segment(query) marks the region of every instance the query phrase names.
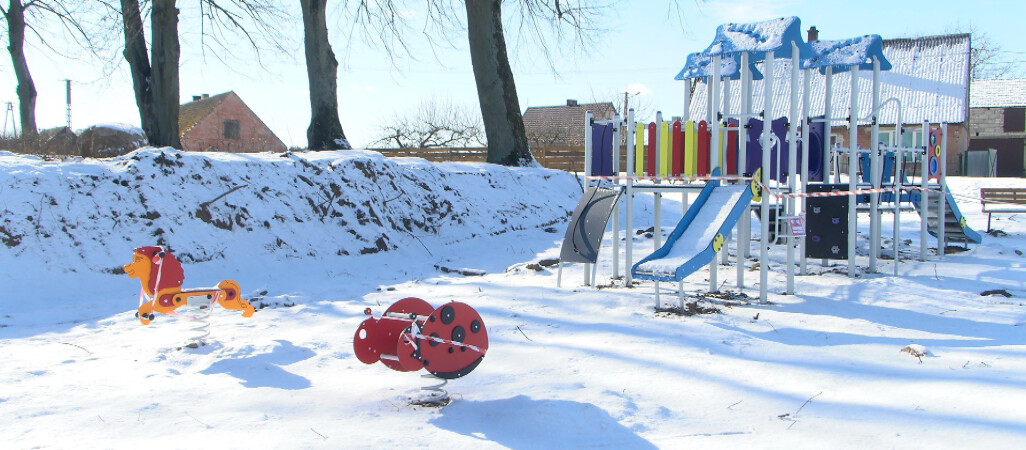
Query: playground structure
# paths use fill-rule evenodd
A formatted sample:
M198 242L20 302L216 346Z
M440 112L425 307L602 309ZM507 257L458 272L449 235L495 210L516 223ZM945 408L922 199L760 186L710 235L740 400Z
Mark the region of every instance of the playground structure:
M881 72L892 68L882 52L882 39L875 34L837 41L803 41L797 16L748 24L725 24L718 27L715 39L703 52L690 54L677 78L685 83L685 92L692 92L692 82L706 83L708 92L705 117L690 118L691 98L685 94L683 116L669 124L659 112L648 125L636 121L632 109L610 121L593 120L589 111L585 118L585 193L569 224L561 255L561 262L584 262L585 284L594 284L598 251L608 217L623 203L626 218L625 281L629 286L634 278L654 281L658 308L661 282L679 282L678 292L683 303L683 279L705 264L710 264L710 291L718 291L717 254L727 263L727 244L736 228L737 288L744 288L744 261L750 254L752 209L759 215L761 228L759 244L760 300L767 300L769 246L779 242L786 246L786 294L793 294L795 269L806 275L808 257L847 260L847 276L856 276L857 213L861 204L870 212L868 271L876 273L882 240L882 212L893 211L892 254L895 276L901 259L900 218L903 201L920 213L919 260L928 259L928 234L936 237L937 254L942 256L947 242L980 243L980 234L968 227L946 186L947 123L921 122L923 143L906 142L900 98L881 98ZM651 192L654 196L654 252L633 263L634 193ZM661 243L661 198L669 193L680 194L684 210L676 229ZM847 115L834 115L832 94L833 74L848 72L851 83ZM810 86L814 70L822 74L826 95L821 115L811 115ZM889 142L879 142L880 112L891 107L896 113L896 137ZM785 75L790 87L786 114L776 118L774 84L781 84ZM613 215L613 278L619 278L620 213ZM872 73L869 108L859 108L859 72ZM834 125L847 125L847 148L829 146L830 128ZM910 182L904 169L906 160L922 166L918 184ZM871 126L869 149L858 147L858 125ZM619 129L625 129L626 168L620 168ZM740 82L739 106L731 109L731 82ZM759 96L752 82L764 78ZM698 197L689 205L688 195L698 191ZM847 161L846 175L841 170L842 159ZM600 208L593 199L606 199ZM753 66L761 61L761 72Z
M136 313L142 324L147 325L156 317L154 313L175 314L175 309L188 304L192 298L202 298L208 308L216 303L226 309L243 310L243 317L251 317L256 309L246 300L242 298L239 284L233 280L223 280L213 287L181 289L184 279L184 271L181 264L173 254L161 246L145 246L134 249L132 262L122 267L130 278L138 278L141 285L139 300L139 307Z

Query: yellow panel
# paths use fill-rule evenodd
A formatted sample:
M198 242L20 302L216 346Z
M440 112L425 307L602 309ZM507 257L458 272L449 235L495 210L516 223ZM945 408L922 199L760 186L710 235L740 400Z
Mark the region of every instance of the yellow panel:
M725 154L727 134L726 131L721 129L720 134L718 156L719 154L719 165L721 174L727 175L726 170L726 165Z
M697 134L695 122L689 120L684 124L685 138L684 172L684 176L695 176L697 172Z
M635 141L635 175L644 175L644 166L645 162L644 157L644 137L646 130L644 123L639 122L636 124Z

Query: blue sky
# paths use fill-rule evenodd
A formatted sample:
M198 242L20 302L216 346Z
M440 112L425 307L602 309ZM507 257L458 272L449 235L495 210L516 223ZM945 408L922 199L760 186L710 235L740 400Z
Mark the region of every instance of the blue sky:
M625 90L634 94L631 101L653 115L655 110L678 116L682 107L682 83L673 80L688 53L702 50L710 43L717 25L727 22L750 22L791 15L800 17L803 30L816 25L822 39L840 39L867 34L880 34L884 39L940 34L973 26L1002 49L998 59L1018 62L1026 68L1026 40L1021 36L1026 5L1022 0L931 1L899 0L882 1L786 0L679 1L685 15L683 24L670 13L665 0L622 1L600 22L605 31L594 36L593 46L584 52L554 56L555 73L534 46L507 35L521 107L559 105L571 97L582 102L621 99ZM476 92L465 38L454 40L452 48L435 48L435 53L411 40L417 59L403 58L393 65L382 51L357 41L347 46L336 28L330 30L341 64L339 78L340 115L345 133L358 147L379 137L380 126L396 115L414 111L422 100L443 99L472 110L477 108ZM235 91L288 146L304 146L309 114L307 83L302 52L301 23L282 26L282 33L294 46L290 55L264 53L263 67L246 54L230 60L229 68L208 53L204 57L184 30L181 93L184 102L195 94ZM27 55L39 95L37 102L37 121L41 129L65 124L64 78L73 80L73 127L77 129L96 123L116 122L139 125L126 63L106 78L97 63L79 63L55 59L32 47ZM14 75L7 57L0 66L0 102L16 102ZM188 24L192 13L183 6L183 24Z

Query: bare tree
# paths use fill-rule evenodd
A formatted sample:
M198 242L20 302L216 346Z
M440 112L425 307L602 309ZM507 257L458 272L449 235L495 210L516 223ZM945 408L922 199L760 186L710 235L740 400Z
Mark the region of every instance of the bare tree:
M312 150L339 149L350 149L351 147L345 136L338 114L337 78L338 63L329 42L326 21L326 8L327 0L301 0L304 28L304 39L311 114L311 121L307 131L308 148Z
M528 144L514 79L507 55L507 46L503 31L502 0L465 0L468 36L479 101L489 147L487 161L507 165L530 165L533 160ZM581 0L521 0L513 4L520 9L513 22L519 31L519 35L537 39L548 63L552 66L552 54L547 43L547 33L553 33L556 40L563 48L568 42L573 45L586 45L585 38L592 26L594 18L603 6ZM564 36L564 27L568 27L573 36Z
M307 130L308 148L314 150L351 148L340 122L337 90L338 68L339 64L328 38L326 0L301 0L304 28L304 40L311 110L311 121ZM340 16L349 24L342 23L342 30L348 30L342 39L352 45L357 39L383 50L393 64L399 56L413 56L404 38L410 32L403 2L399 0L378 0L373 2L341 2L338 7ZM436 35L445 35L445 26L439 26L435 20L447 16L434 12L435 0L429 0L428 5L430 21L440 33L423 33L429 45L434 45Z
M981 79L995 79L1012 77L1021 72L1017 71L1013 63L999 60L999 56L1002 51L1000 46L996 43L985 33L975 31L975 26L970 33L971 38L970 63L970 78L974 80Z
M71 41L94 54L99 52L93 30L88 25L85 16L94 13L89 8L94 5L87 0L9 0L7 8L0 4L0 11L4 15L8 39L8 50L12 60L14 72L18 83L16 90L19 101L19 115L24 136L34 137L38 132L35 116L35 109L37 93L25 54L26 33L30 32L43 46L58 54L64 53L48 38L53 34L59 34L66 38L70 36Z
M505 165L529 165L533 160L528 143L514 80L506 51L506 44L502 29L501 6L503 0L466 0L466 6L469 44L479 101L489 145L487 161Z
M465 109L455 105L448 101L428 100L421 103L415 112L402 116L396 115L389 125L382 127L380 137L370 146L380 148L424 148L484 146L483 126L478 115L470 113Z
M149 61L142 17L142 11L138 0L120 0L121 12L125 45L123 53L125 60L129 63L135 97L141 120L141 127L151 143L157 146L155 139L160 133L153 103L152 69Z
M176 6L176 0L150 0L151 43L148 56L146 49L146 35L143 25L144 12L139 0L120 0L120 12L125 42L124 57L129 64L142 127L152 145L181 147L178 125L180 94L179 67L181 55L179 33L179 10ZM276 28L287 14L272 0L199 0L202 47L218 46L227 49L236 37L244 39L259 55L263 42L269 42L275 49L282 49Z
M970 23L968 26L957 25L948 29L945 33L956 34L970 34L969 74L971 80L986 79L996 79L1020 76L1023 70L1018 70L1015 63L1001 60L1000 56L1003 51L1000 45L991 39L987 33L980 31L976 25Z

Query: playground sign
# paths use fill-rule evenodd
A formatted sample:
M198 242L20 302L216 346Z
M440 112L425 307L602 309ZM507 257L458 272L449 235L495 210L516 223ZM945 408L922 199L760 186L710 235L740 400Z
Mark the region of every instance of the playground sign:
M800 216L794 216L792 217L786 217L786 222L790 230L790 235L796 237L806 236L805 228L805 224L804 217Z

